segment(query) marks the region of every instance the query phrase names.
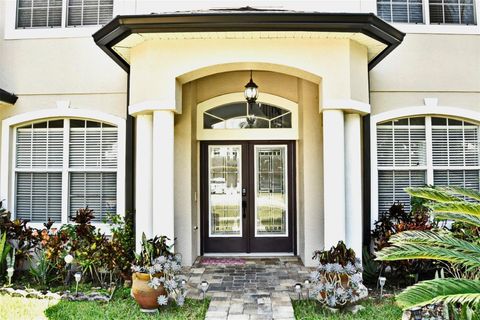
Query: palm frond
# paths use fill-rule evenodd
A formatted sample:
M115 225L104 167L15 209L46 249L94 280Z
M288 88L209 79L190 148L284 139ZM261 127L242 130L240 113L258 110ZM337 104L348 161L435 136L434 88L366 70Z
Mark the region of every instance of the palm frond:
M465 201L456 201L458 202L440 203L434 203L426 204L426 206L430 208L433 212L438 213L452 213L465 214L480 218L480 203L473 203Z
M396 246L400 246L404 244L422 244L446 248L466 253L471 253L480 257L480 246L464 240L454 237L450 231L438 229L440 230L415 231L417 230L405 231L394 235L390 238L390 242Z
M397 246L386 247L379 252L378 251L376 260L385 261L408 260L417 259L440 260L462 265L468 268L478 268L480 265L480 256L476 254L467 253L450 248L435 247L435 245L402 243L401 245Z
M449 186L447 187L443 187L439 190L443 190L447 192L447 193L460 195L468 197L475 200L480 201L480 192L476 191L476 190L455 186Z
M480 217L474 216L468 214L462 213L461 214L457 213L443 212L432 212L432 215L438 220L444 221L451 220L458 222L462 222L476 227L480 227Z
M406 289L401 293L396 298L399 305L404 309L436 303L442 302L446 304L454 303L469 304L473 305L480 304L480 280L454 279L449 278L445 279L437 279L424 281L417 284Z
M454 196L450 194L444 190L436 189L429 187L418 187L414 188L410 187L404 190L412 196L425 199L439 202L444 203L461 201L462 199L458 197Z

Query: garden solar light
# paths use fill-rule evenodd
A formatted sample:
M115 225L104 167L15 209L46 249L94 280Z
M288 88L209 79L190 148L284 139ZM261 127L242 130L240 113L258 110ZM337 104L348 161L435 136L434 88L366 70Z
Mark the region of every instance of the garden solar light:
M74 259L72 255L69 254L65 256L64 259L65 263L68 265L72 263Z
M204 280L204 281L201 282L201 289L203 293L203 299L205 299L205 295L208 289L209 285L209 283L208 282Z
M296 283L294 287L295 289L296 294L297 293L299 301L301 298L302 288L302 284L300 283Z
M386 277L379 277L378 280L379 280L380 290L380 296L383 297L383 288L386 282Z
M78 285L80 281L82 276L80 272L76 272L78 273L75 273L74 277L76 282L76 294L78 297Z
M307 279L304 281L304 285L307 291L306 298L308 300L310 296L309 297L310 281L311 280Z
M9 267L7 270L8 282L9 287L11 284L11 278L12 278L14 273L14 269L13 267Z

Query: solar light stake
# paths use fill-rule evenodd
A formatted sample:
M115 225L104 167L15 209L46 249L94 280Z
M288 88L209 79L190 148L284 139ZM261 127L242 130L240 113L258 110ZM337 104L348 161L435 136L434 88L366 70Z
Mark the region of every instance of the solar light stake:
M78 273L75 273L74 277L76 282L76 296L78 296L78 286L82 276L80 272L76 272Z
M298 296L298 300L301 300L302 294L302 284L300 283L296 283L294 289L295 287L295 292L296 292Z
M205 296L209 286L209 283L208 282L204 280L204 281L201 282L201 289L203 293L203 301L205 298Z
M304 281L304 285L306 289L306 299L308 300L310 297L309 291L310 287L310 280L307 279Z
M8 286L12 285L11 284L11 280L13 276L14 272L14 268L13 267L9 267L7 270L8 282Z
M379 280L380 288L380 296L383 297L383 289L386 282L386 278L384 277L379 277L378 280Z

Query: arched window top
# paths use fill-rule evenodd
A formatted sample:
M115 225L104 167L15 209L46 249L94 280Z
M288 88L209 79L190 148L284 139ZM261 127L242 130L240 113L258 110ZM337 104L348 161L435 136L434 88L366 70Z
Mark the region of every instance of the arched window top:
M204 111L203 116L203 129L247 129L251 128L262 129L271 129L292 128L292 115L291 111L271 104L261 103L257 103L250 105L246 102L234 102L221 105Z
M377 126L391 126L389 125L398 126L425 126L425 116L416 116L412 117L405 117L387 120L378 123ZM448 127L456 126L479 126L476 123L469 121L462 120L462 119L445 116L431 116L431 126L450 126Z

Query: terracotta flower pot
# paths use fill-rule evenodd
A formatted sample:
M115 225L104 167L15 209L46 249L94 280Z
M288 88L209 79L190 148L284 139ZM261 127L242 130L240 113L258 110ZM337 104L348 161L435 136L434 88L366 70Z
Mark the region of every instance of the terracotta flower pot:
M157 300L157 298L161 295L167 296L167 293L165 289L162 285L156 289L152 288L147 285L150 280L150 275L145 273L133 273L132 278L132 292L133 296L140 307L142 312L156 312L159 306Z

